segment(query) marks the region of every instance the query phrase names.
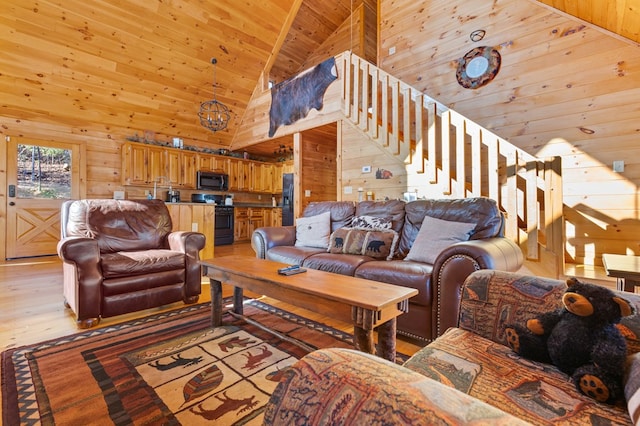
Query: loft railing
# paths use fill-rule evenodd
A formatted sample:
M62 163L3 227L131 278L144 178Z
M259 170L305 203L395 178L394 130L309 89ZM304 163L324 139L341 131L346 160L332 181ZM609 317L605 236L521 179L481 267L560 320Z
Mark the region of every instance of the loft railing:
M459 197L486 196L496 200L506 216L505 235L518 243L524 251L527 260L544 263L546 271L558 277L563 273L562 179L560 157L540 159L530 155L458 113L450 109L352 53L346 52L337 58L342 74L342 96L344 103L344 115L372 139L405 163L409 173L423 176L428 183L442 188L442 194Z

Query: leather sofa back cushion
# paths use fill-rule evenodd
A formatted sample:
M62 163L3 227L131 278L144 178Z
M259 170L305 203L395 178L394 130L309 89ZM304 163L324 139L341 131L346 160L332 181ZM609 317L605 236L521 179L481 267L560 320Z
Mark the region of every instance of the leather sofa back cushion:
M122 251L136 251L150 249L167 248L167 235L171 232L172 226L171 218L163 200L125 200L91 199L75 201L70 205L66 231L66 237L73 236L95 238L102 253L112 253Z
M352 219L355 214L355 206L353 202L345 201L324 201L320 202L312 202L308 204L303 213L302 217L308 217L315 216L328 211L330 212L331 224L331 232L343 227L350 226Z
M482 239L499 236L503 236L503 216L499 209L495 200L483 197L456 199L433 199L412 201L406 204L404 225L398 246L398 255L403 258L408 254L420 229L425 216L450 221L472 223L476 224L474 230L470 232L469 240Z

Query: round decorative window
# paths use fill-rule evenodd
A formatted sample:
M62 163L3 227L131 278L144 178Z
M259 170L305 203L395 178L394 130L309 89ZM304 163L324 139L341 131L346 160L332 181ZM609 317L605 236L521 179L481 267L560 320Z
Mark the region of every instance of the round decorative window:
M465 88L474 89L484 86L496 76L500 68L501 60L501 56L497 49L487 46L482 46L471 50L458 60L458 65L456 73L456 77L459 84Z

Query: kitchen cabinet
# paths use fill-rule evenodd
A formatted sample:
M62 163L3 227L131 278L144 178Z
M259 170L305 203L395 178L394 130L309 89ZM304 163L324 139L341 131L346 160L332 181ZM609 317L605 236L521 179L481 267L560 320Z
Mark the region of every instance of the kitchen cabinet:
M229 191L251 191L253 185L252 181L253 177L252 163L248 161L240 159L230 158L229 161Z
M284 167L282 163L278 163L273 165L272 182L272 194L282 194L282 186L283 182L282 181L283 167Z
M188 189L192 189L196 188L196 170L197 155L196 153L187 151L171 150L167 150L166 157L166 177L168 177L169 181L168 183L175 187L179 187Z
M270 220L267 225L268 226L277 227L282 226L282 209L280 208L273 208L271 209L270 210Z
M250 240L254 230L260 227L265 227L265 211L269 210L268 208L252 207L235 207L234 210L235 215L234 220L234 241L237 242Z
M229 157L209 154L198 154L197 165L197 170L210 171L221 171L225 173L229 174Z
M280 194L282 190L282 175L288 167L293 168L293 163L269 163L238 158L164 147L153 145L127 142L123 146L122 179L123 185L149 186L156 182L164 187L172 186L176 188L193 189L197 188L196 175L198 170L214 171L221 171L229 175L229 191L244 192L253 192L271 194Z
M122 180L124 185L147 185L152 183L165 175L165 150L161 147L149 145L127 143L123 145L122 152L123 161L122 168L123 173Z
M122 179L123 185L134 185L147 186L156 182L164 186L171 185L175 187L190 188L195 188L196 168L196 153L151 145L131 143L125 143L122 148Z

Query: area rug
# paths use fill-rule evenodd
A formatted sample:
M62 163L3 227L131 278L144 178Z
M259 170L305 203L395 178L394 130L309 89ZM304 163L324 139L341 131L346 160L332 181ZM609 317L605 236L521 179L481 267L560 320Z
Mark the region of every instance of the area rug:
M223 327L210 328L210 304L192 305L173 311L2 352L3 424L131 424L194 425L198 424L243 425L261 424L264 408L282 373L287 367L313 349L331 347L352 347L352 335L255 300L245 301L244 314L256 323L250 323L226 313ZM280 337L266 331L264 327L279 332Z

